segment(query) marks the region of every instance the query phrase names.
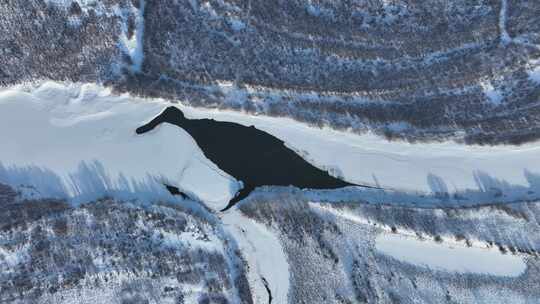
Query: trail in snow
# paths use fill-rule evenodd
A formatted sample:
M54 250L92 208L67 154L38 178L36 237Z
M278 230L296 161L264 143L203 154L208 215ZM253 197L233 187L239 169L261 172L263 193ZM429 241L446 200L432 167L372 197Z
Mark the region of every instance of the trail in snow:
M135 72L140 72L142 65L144 57L144 40L143 42L144 36L144 26L145 28L144 19L144 15L146 4L146 0L139 0L139 6L136 19L136 30L134 36L135 41L135 45L130 51L130 56L133 62L132 69Z
M146 6L146 0L137 0L138 8L133 1L131 6L122 6L118 4L108 4L103 1L89 0L44 0L49 4L68 10L73 3L77 3L85 15L91 10L98 16L104 15L109 17L112 16L119 17L121 32L119 36L119 47L124 53L130 57L131 63L130 68L132 72L140 72L144 57L143 41L144 37L144 14ZM132 37L128 37L128 15L135 16L135 28ZM69 16L69 23L74 26L80 26L81 22L81 18L74 16Z
M249 266L248 273L248 280L251 287L255 303L284 303L288 303L289 277L289 267L285 252L276 234L267 227L246 217L235 207L220 215L225 229L231 233L235 238L241 251Z
M508 4L507 0L501 0L501 4L500 2L501 7L499 17L499 29L501 42L504 44L507 44L513 41L509 34L507 30L507 16Z

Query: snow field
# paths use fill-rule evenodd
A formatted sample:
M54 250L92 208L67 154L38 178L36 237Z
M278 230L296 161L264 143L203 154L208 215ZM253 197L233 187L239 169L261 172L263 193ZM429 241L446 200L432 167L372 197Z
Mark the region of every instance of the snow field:
M6 90L0 93L0 141L2 145L0 152L0 182L16 187L31 185L44 196L67 198L77 203L94 200L106 196L114 196L120 199L164 200L175 200L164 188L163 183L175 186L206 203L210 207L217 209L223 208L239 187L237 182L206 159L189 135L174 125L163 124L148 134L136 135L135 129L160 113L164 108L163 104L150 101L143 101L123 96L112 97L108 91L94 85L68 86L52 83L46 83L29 92L21 89Z
M429 268L435 270L464 273L477 273L500 276L516 277L525 271L526 265L521 257L510 254L503 254L496 248L485 248L454 246L446 244L445 242L439 243L429 240L421 240L396 234L386 233L380 233L375 240L375 246L378 251L401 261Z
M263 277L267 282L272 294L272 303L287 303L289 286L289 267L285 253L279 240L273 232L262 224L256 222L244 216L237 208L234 207L223 214L221 218L224 224L224 228L234 235L240 249L249 266L248 273L248 278L252 291L254 297L255 303L268 303L268 295L263 282Z

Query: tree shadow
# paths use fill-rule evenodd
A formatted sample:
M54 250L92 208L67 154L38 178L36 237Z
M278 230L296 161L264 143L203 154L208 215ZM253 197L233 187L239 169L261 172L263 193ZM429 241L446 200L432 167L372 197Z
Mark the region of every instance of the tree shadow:
M167 181L164 177L147 174L143 179L128 178L122 172L116 176L111 176L100 161L81 161L74 172L62 176L48 169L36 166L5 166L0 161L0 182L16 189L31 186L42 198L55 198L68 200L74 204L78 204L97 200L106 197L113 197L117 199L129 201L135 200L144 202L165 201L177 201L183 197L176 197L170 193L165 185Z

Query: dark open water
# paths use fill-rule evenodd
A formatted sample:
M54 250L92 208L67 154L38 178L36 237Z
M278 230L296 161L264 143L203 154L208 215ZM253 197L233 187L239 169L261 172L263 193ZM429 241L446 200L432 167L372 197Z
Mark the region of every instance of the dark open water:
M175 107L169 107L152 121L136 130L138 135L152 130L161 123L170 123L183 129L192 136L207 158L216 164L219 168L243 183L244 187L229 203L225 210L249 195L256 187L269 185L286 186L294 186L299 188L320 189L332 189L350 186L362 186L349 183L336 178L312 165L292 150L286 147L283 141L271 135L252 126L248 127L239 124L228 122L221 122L210 119L186 119L181 110Z

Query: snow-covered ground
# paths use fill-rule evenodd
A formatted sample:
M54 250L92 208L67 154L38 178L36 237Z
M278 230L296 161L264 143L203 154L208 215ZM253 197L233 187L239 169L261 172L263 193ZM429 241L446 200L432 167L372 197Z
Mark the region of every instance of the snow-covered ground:
M313 128L290 119L248 115L238 112L202 109L180 106L188 118L212 118L222 121L231 121L248 126L252 125L285 141L287 145L300 153L309 161L321 168L325 168L351 182L381 186L385 188L413 192L439 193L444 192L451 193L471 190L488 191L495 188L500 189L503 195L511 195L515 187L540 192L540 141L520 146L489 146L467 145L452 142L412 144L400 141L391 142L371 134L359 135L327 129ZM509 196L508 200L520 198Z
M465 273L470 272L501 276L508 276L513 277L518 276L525 271L526 265L521 257L510 254L503 254L496 248L491 248L465 247L457 245L449 245L445 243L440 243L430 240L421 240L411 237L389 233L380 233L375 240L375 245L377 250L401 261L430 268L436 270Z
M22 184L36 186L41 193L58 195L66 193L70 197L95 198L95 193L123 195L136 192L152 195L162 192L161 182L167 182L204 201L214 208L223 207L239 186L233 179L207 160L191 138L177 127L166 124L147 134L136 136L133 130L153 117L170 104L162 100L142 100L126 96L112 96L109 90L93 85L67 85L48 82L37 88L27 89L16 87L0 91L0 180L16 187ZM236 112L200 109L177 105L190 118L211 118L251 125L277 136L315 165L352 182L381 186L388 189L403 190L410 193L408 201L419 203L423 199L414 193L468 193L469 204L537 198L535 193L540 193L540 142L518 146L468 146L452 142L411 144L404 142L390 142L371 134L359 135L327 129L313 128L290 119L248 115ZM380 196L382 200L399 200L395 195L371 192L365 197Z
M117 15L121 17L124 21L121 25L122 29L122 33L120 37L121 48L130 56L132 63L131 69L135 72L140 72L142 65L144 55L143 48L144 24L144 12L146 4L145 0L139 0L138 7L140 8L134 8L132 13L136 16L134 33L131 38L127 38L128 26L128 22L126 19L127 12L122 12L118 9Z
M499 26L500 38L502 43L507 44L511 42L512 40L507 30L507 15L508 5L507 0L501 0L500 3L501 9L500 7L499 20Z
M494 87L492 83L483 81L485 82L480 82L480 86L482 89L489 102L490 102L494 105L500 105L502 100L503 100L503 96L501 92Z
M272 303L288 303L287 297L289 288L289 272L287 258L280 242L276 235L264 225L246 217L236 208L232 208L223 214L221 218L224 224L225 229L229 231L235 238L241 251L249 266L248 273L248 278L252 291L255 303L268 303L269 296L264 284L263 277L268 283L268 287L272 294Z
M530 70L527 71L530 80L534 81L536 83L540 83L540 60L531 60L530 63Z
M140 72L144 55L143 48L144 24L144 12L146 5L145 0L134 0L130 8L123 8L118 4L107 4L102 1L92 0L46 0L47 4L69 10L72 4L77 3L83 14L87 14L90 10L99 16L103 15L119 17L121 32L119 36L119 46L122 51L131 58L131 64L130 69L134 72ZM129 23L128 18L129 14L135 17L135 25L132 36L128 38L128 29ZM71 26L80 26L82 19L78 16L70 16L68 21Z
M208 206L218 209L223 208L239 187L237 182L206 159L189 135L175 126L165 124L146 134L136 136L135 129L153 118L165 108L164 104L147 100L140 100L125 96L111 96L110 91L94 85L64 85L47 82L36 88L26 90L20 87L0 91L0 182L16 187L27 185L35 187L38 193L47 196L69 198L77 203L96 199L106 195L125 199L172 200L162 183L174 185L205 202Z
M122 199L157 200L175 200L163 187L164 183L176 186L214 209L222 209L238 189L239 183L206 159L191 137L175 125L163 124L144 135L136 135L135 129L152 119L171 104L159 99L138 99L126 95L114 96L108 89L95 85L65 84L47 82L35 87L20 86L0 90L0 182L20 189L41 195L67 198L76 203L94 200L108 195ZM313 128L289 119L247 115L243 113L194 108L178 105L188 118L210 118L254 126L280 138L314 164L350 181L411 192L406 195L391 191L345 189L341 191L305 191L306 198L324 196L337 198L353 195L359 200L379 196L386 202L393 202L407 196L407 200L418 202L423 199L414 192L440 193L473 190L485 192L497 186L506 195L518 188L540 191L540 142L519 146L467 146L451 142L412 144L401 142L389 142L373 135L358 135L326 129ZM519 276L526 267L521 256L500 253L497 248L469 247L443 239L443 243L417 239L413 232L396 235L384 230L375 240L376 250L402 261L444 271L481 273L504 276ZM246 217L235 207L220 215L225 232L233 236L249 266L248 279L256 301L264 304L268 299L267 287L271 290L274 303L286 303L289 291L289 266L284 249L275 231ZM165 246L175 247L198 243L187 235L178 239L163 232ZM370 224L365 218L321 207L319 209L361 224Z
M521 256L509 253L503 254L497 246L493 247L476 240L469 240L468 243L457 241L454 237L440 236L440 242L427 238L419 239L415 231L401 228L394 234L391 227L378 225L380 232L375 239L375 248L380 252L403 262L430 268L436 270L465 273L477 273L501 276L518 276L524 272L527 267ZM324 215L325 213L361 225L373 225L368 219L343 210L339 210L315 203L309 203L310 207Z

